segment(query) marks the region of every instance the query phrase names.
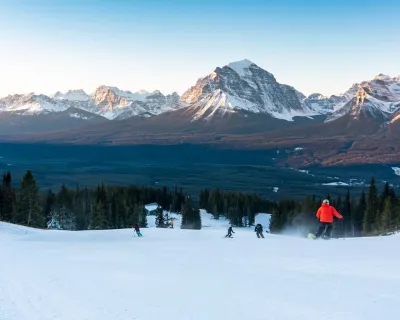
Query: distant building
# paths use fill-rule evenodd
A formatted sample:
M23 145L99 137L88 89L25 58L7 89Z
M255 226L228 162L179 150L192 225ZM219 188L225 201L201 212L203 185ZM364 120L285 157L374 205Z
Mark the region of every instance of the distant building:
M159 207L160 206L156 203L149 203L151 204L146 204L144 207L145 213L148 215L155 215L156 213L156 211Z

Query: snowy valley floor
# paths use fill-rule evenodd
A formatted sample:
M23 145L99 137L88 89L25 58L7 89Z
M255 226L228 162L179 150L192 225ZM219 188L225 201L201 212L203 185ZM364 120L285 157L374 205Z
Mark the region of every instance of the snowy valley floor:
M323 241L315 241L291 237L267 235L265 239L257 239L252 229L242 230L237 229L233 239L225 239L226 226L204 228L200 231L185 231L177 229L142 229L144 238L135 238L130 230L70 232L36 230L0 223L0 320L9 320L214 320L228 319L232 320L327 319L343 320L392 319L397 318L400 299L400 258L398 252L400 236Z

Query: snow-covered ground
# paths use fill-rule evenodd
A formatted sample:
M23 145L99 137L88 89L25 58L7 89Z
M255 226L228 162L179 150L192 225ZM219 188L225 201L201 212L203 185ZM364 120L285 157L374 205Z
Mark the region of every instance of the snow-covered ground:
M400 176L400 167L392 167L393 172L394 170L395 175L396 175Z
M292 237L266 235L266 239L257 239L253 228L235 229L234 239L224 239L228 222L211 220L203 213L205 228L200 231L149 228L142 230L143 238L134 237L132 230L88 231L77 232L38 230L0 223L0 320L196 320L239 320L322 319L343 320L394 319L398 317L400 278L399 236L323 241L316 241ZM269 215L261 215L257 218L268 224Z

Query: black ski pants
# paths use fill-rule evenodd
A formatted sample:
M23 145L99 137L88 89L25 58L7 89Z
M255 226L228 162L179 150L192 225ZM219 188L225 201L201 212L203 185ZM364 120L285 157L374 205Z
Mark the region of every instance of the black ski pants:
M332 227L332 223L322 222L320 222L320 226L316 234L315 233L316 238L319 238L322 234L325 231L325 235L328 237L332 236L331 235ZM325 230L326 229L326 232Z
M264 238L263 233L259 231L257 233L257 237L259 238L261 238L259 237Z
M229 233L224 237L232 237L232 233L231 232L227 232Z

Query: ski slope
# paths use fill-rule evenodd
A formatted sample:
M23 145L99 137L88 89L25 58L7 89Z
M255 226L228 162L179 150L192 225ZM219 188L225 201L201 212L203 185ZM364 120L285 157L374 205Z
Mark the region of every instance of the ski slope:
M209 226L199 231L148 228L142 230L143 238L134 237L132 230L88 231L77 232L38 230L0 223L0 320L11 320L215 320L227 319L234 320L327 319L341 320L394 319L398 317L400 278L399 236L323 241L315 241L292 237L266 235L266 239L257 239L253 228L235 229L234 239L225 239L227 222L203 219Z

